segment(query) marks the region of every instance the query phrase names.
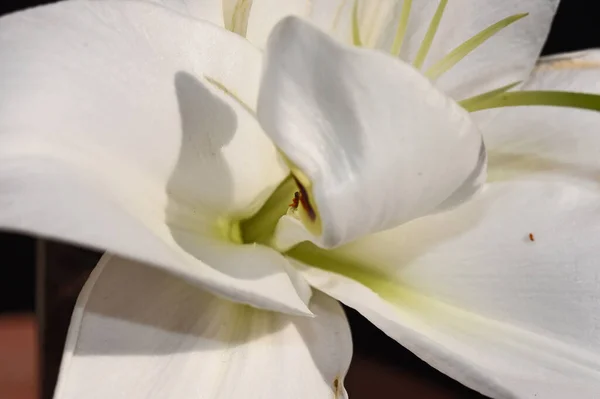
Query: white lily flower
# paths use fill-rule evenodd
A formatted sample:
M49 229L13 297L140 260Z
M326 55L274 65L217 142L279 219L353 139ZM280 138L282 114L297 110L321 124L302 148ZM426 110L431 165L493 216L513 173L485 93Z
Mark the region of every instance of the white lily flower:
M595 51L545 58L534 67L558 1L465 1L462 7L432 1L396 3L339 3L314 0L307 15L304 2L167 0L151 3L107 0L64 2L0 18L0 227L75 242L107 251L81 293L72 321L56 393L57 398L346 398L343 382L352 352L349 328L337 300L359 311L379 328L438 369L474 389L495 398L595 398L600 387L600 272L596 269L598 137L600 114L578 109L536 107L487 109L509 105L561 105L598 108L597 97L540 90L600 91L600 54ZM487 33L452 54L452 49L497 21L503 22ZM339 41L390 50L405 61L376 50L357 49ZM332 36L297 18L281 18L290 14L307 16ZM526 92L506 92L518 80Z

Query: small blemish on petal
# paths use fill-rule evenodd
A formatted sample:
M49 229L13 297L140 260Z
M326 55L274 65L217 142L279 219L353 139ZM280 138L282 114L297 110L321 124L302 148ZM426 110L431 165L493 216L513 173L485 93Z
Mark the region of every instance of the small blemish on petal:
M532 242L536 241L535 240L534 234L533 233L529 233L529 240Z

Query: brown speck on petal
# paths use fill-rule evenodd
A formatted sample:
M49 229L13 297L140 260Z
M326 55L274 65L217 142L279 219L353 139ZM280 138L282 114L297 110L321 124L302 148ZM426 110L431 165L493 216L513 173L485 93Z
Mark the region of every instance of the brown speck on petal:
M533 242L535 241L535 237L534 237L533 233L529 233L529 239L532 243Z

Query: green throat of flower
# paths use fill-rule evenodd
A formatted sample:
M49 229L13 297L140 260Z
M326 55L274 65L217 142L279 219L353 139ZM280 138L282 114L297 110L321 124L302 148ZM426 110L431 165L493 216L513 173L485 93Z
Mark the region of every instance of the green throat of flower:
M312 184L309 178L291 161L282 153L281 158L287 163L291 173L278 187L259 211L249 219L239 220L232 220L228 218L219 219L215 226L216 234L224 240L240 244L251 244L256 243L269 245L279 219L286 214L300 220L308 231L315 235L320 235L322 231L322 223L316 203L313 201ZM205 75L207 81L230 97L252 114L255 112L237 96L220 82L213 78Z
M239 222L239 236L242 243L256 243L269 245L279 219L285 214L300 220L307 230L314 235L320 235L322 231L322 224L318 209L313 201L312 188L310 181L299 169L290 164L291 173L278 187L259 211L253 217Z
M269 245L277 224L280 218L287 213L290 206L290 202L297 190L296 183L290 174L278 187L259 211L250 218L240 221L239 226L241 234L241 241L244 243L256 243L265 245Z

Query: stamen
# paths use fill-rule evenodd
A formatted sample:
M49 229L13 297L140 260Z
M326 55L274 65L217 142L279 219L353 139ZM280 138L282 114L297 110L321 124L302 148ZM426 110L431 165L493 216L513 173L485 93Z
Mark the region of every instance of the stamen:
M299 197L299 201L303 208L306 212L309 218L313 223L316 219L316 213L311 204L309 196L307 190L295 176L293 177L300 191Z
M494 24L483 30L457 47L432 66L425 72L425 76L432 80L436 79L451 68L471 52L491 37L504 28L521 19L529 14L525 13L523 14L517 14L506 18Z
M447 3L447 0L441 0L432 19L419 49L414 60L413 64L417 70L421 68L427 55L432 43L439 26L441 19Z
M296 209L298 208L300 201L300 194L297 190L294 194L294 198L292 199L292 203L288 206L295 210Z
M280 218L285 215L292 216L300 220L307 230L317 236L322 234L322 224L317 206L311 202L312 193L310 180L290 161L282 155L290 167L291 175L283 181L259 211L250 218L239 221L240 240L244 243L258 243L269 245L275 231ZM292 197L292 204L288 201Z
M312 183L305 174L290 161L287 159L293 180L298 188L299 194L299 202L301 206L297 211L294 216L298 218L309 232L317 237L322 234L322 221L319 215L319 211L317 205L312 203Z
M458 102L465 109L469 110L477 106L477 104L485 102L499 95L504 93L521 83L523 81L518 81L508 85L474 96Z
M498 95L485 102L479 102L468 107L467 111L471 112L494 108L514 106L552 106L567 107L600 111L600 95L585 93L581 93L562 91L517 91L515 92L509 92Z
M352 12L352 32L353 44L356 46L361 47L362 45L360 34L358 19L358 0L355 0Z
M404 39L408 24L412 0L404 0L402 8L399 22L397 30L396 35L392 44L391 50L391 54L395 56L399 56L400 54Z

